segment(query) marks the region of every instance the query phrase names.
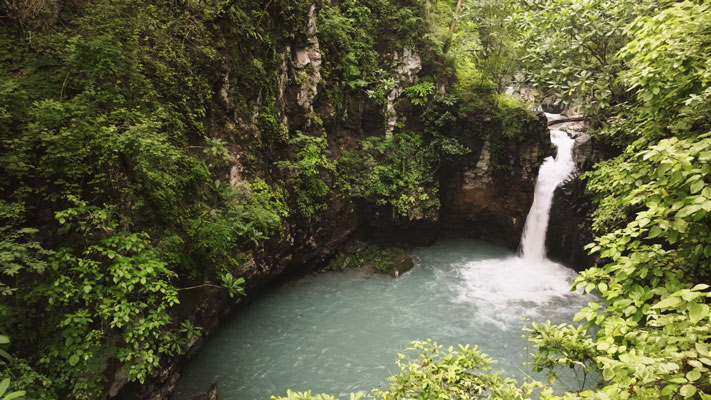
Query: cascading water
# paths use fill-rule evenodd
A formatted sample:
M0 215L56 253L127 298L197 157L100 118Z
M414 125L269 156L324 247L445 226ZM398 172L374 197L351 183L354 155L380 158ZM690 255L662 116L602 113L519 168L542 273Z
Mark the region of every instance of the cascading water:
M331 393L347 400L349 392L367 391L376 386L384 387L387 377L398 371L394 367L395 353L402 350L410 340L431 338L445 345L460 343L478 344L482 350L500 361L496 368L503 368L509 376L522 377L532 373L521 364L529 359L526 340L521 337L522 317L538 321L549 319L555 322L567 321L591 299L569 289L576 272L545 258L544 240L554 190L574 169L571 151L573 141L562 131L553 128L550 139L558 148L557 157L547 159L541 167L535 191L535 199L527 219L520 258L508 250L482 242L463 240L449 240L410 252L418 259L417 266L397 279L379 275L367 276L356 271L320 273L284 283L239 312L211 337L199 354L184 371L173 398L179 400L188 399L217 380L221 400L267 399L271 395L282 395L289 389ZM566 388L561 378L556 383L560 389L579 390L579 383Z
M534 200L527 217L521 241L519 257L468 262L461 271L463 286L462 298L479 305L479 312L481 317L499 325L501 329L507 329L512 319L523 317L537 318L542 316L540 310L548 310L547 306L567 296L570 284L576 273L565 266L552 262L546 258L545 241L554 192L557 187L571 177L576 168L572 153L574 142L562 129L550 129L551 142L557 147L557 156L546 158L540 168L534 192ZM549 121L559 120L562 116L554 114L546 114ZM576 296L573 301L584 299Z
M551 142L558 148L556 156L546 158L541 166L535 187L534 200L527 217L520 245L521 258L533 261L541 261L545 259L546 255L545 240L553 197L555 189L569 178L575 172L575 163L572 156L572 150L575 141L565 132L560 129L550 129ZM549 121L558 119L559 115L551 114L546 114Z

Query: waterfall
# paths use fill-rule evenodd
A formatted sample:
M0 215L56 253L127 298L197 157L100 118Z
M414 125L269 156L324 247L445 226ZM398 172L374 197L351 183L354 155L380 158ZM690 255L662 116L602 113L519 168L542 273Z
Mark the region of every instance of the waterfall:
M557 153L555 157L550 156L546 158L540 168L535 187L533 203L529 211L525 224L520 246L521 259L534 261L541 261L545 259L546 255L545 240L553 197L555 189L575 172L575 163L572 156L572 150L575 140L569 137L567 133L560 129L552 128L550 132L551 141L557 148ZM560 115L546 114L549 121L559 119Z

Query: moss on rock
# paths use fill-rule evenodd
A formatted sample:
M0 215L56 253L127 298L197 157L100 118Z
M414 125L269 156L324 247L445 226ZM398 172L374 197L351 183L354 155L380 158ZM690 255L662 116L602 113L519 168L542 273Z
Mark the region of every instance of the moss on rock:
M407 254L404 250L394 247L383 248L373 244L370 244L349 252L340 252L334 256L324 269L328 271L342 271L346 269L372 269L374 272L386 274L396 277L409 270L414 266L414 262L411 256Z

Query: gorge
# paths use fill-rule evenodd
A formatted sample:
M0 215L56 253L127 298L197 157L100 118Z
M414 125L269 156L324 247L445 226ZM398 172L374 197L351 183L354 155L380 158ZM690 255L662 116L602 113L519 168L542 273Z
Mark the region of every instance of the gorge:
M711 4L704 0L243 0L0 0L0 400L168 399L178 386L176 396L187 396L214 381L226 396L283 395L287 387L374 399L435 398L522 400L538 394L543 400L702 400L711 396L711 35ZM492 374L492 361L478 349L407 341L429 337L446 344L482 342L482 349L501 359L508 376ZM569 370L600 378L587 389L560 386ZM288 400L332 400L331 396L288 392ZM279 375L275 362L296 373L335 374L319 377ZM571 116L563 128L537 109ZM535 381L516 368L529 353ZM565 179L574 165L577 179ZM534 322L545 314L555 322Z
M521 256L514 256L509 250L483 242L459 239L441 240L430 246L412 249L411 253L417 261L415 268L393 281L389 276L373 275L364 270L340 272L321 272L280 284L232 317L210 338L196 359L187 366L172 398L178 400L191 398L216 383L220 400L256 399L285 394L288 389L329 393L345 399L349 393L367 392L374 387L382 387L393 372L395 353L414 340L432 339L443 345L472 344L501 362L495 366L520 379L534 373L523 363L529 361L526 340L519 334L527 320L561 322L568 320L593 297L569 292L575 272L545 258L545 242L548 220L554 189L574 174L573 140L564 130L566 126L556 126L550 133L556 156L547 158L539 169L534 197L521 240ZM566 376L557 389L573 390L581 386L580 377Z

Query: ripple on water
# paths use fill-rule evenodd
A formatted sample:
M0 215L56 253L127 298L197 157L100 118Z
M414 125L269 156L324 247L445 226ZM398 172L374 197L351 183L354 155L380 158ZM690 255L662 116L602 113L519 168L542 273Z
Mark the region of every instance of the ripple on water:
M396 372L395 353L403 351L410 341L431 338L443 345L478 344L481 350L499 361L496 367L505 370L508 376L521 377L529 373L523 364L531 351L521 333L522 317L559 321L568 320L587 299L567 289L575 273L555 263L528 264L514 257L511 251L482 242L469 240L447 240L426 248L415 249L412 253L419 261L414 269L395 280L387 276L377 275L365 278L356 272L315 274L283 284L260 297L232 317L208 339L198 356L187 365L174 395L175 400L188 399L217 380L221 400L255 400L285 393L287 389L330 393L346 399L349 392L368 391L374 387L385 387L388 376Z

